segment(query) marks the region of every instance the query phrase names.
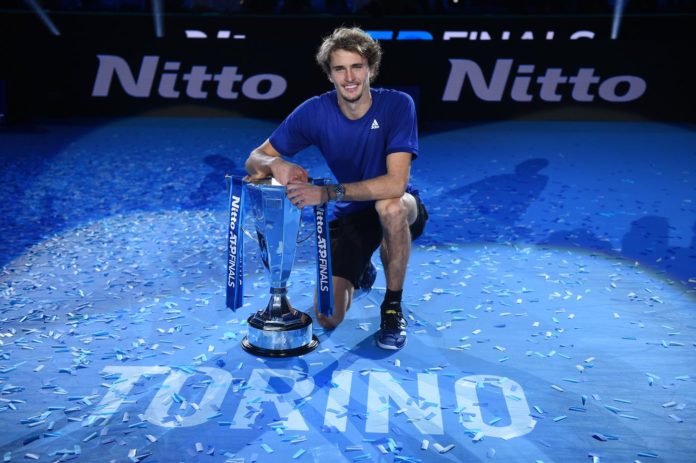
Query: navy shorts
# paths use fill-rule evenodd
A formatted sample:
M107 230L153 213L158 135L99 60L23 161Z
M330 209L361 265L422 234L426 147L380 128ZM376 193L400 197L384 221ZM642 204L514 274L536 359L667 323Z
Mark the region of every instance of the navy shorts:
M330 228L332 271L333 275L348 279L357 289L362 274L369 264L372 255L382 242L382 229L378 214L374 207L369 207L362 211L333 220L329 224ZM416 220L410 225L411 237L412 241L421 236L428 218L428 213L420 198L417 194L413 194L417 204L418 212Z

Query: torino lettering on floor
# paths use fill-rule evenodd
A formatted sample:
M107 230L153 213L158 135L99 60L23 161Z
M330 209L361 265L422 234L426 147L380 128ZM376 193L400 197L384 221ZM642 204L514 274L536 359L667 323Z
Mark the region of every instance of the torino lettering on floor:
M119 378L110 385L109 390L95 409L88 422L111 418L125 401L135 384L143 377L167 375L142 417L149 423L164 427L190 427L207 423L215 410L220 410L235 378L227 371L219 368L199 367L195 373L164 366L108 366L103 370L103 374ZM466 412L459 415L459 423L466 428L486 436L510 439L524 435L532 431L536 423L530 416L530 410L523 388L512 379L491 375L471 375L458 379L454 384L457 409ZM353 398L354 403L365 403L365 433L388 433L391 411L387 411L391 400L398 408L397 414L403 414L421 434L440 435L445 433L438 375L434 373L418 373L417 378L417 398L412 398L388 371L369 371L367 397ZM311 394L317 394L314 379L295 369L265 369L253 369L244 387L235 387L235 392L242 394L229 427L233 429L251 429L262 410L261 404L272 404L287 430L308 431L309 427L296 404L311 399ZM332 375L324 410L323 425L345 433L348 423L348 412L355 372L350 370L335 370ZM195 374L208 376L206 391L192 414L181 416L172 413L172 396L178 396L186 382ZM509 418L502 423L486 422L479 406L481 401L478 390L488 384L495 384L504 400ZM272 385L278 381L285 385L283 393L278 393ZM323 407L317 406L315 397L312 403L316 411Z
M246 77L238 72L238 66L223 66L217 74L209 73L207 66L191 66L188 72L181 74L181 63L177 61L166 61L159 67L160 56L144 56L137 75L123 58L113 55L97 55L99 64L92 92L93 97L108 97L112 89L113 78L116 77L122 88L128 95L138 98L149 98L157 81L157 92L160 97L173 99L180 98L181 93L178 89L180 79L186 82L185 91L187 97L195 99L207 99L209 91L205 89L210 82L216 82L215 89L217 97L224 99L238 99L240 89L241 94L250 99L259 100L269 100L281 96L287 88L287 82L282 76L274 74L259 74ZM264 92L260 90L263 82L267 88ZM241 89L236 86L241 81Z

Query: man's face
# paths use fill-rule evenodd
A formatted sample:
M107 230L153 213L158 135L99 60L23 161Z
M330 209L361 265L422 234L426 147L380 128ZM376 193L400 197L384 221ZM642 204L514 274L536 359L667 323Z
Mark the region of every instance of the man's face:
M330 74L329 79L334 85L340 97L345 101L351 103L358 102L362 97L369 98L370 80L371 73L366 59L357 53L350 51L339 49L331 53L330 58Z

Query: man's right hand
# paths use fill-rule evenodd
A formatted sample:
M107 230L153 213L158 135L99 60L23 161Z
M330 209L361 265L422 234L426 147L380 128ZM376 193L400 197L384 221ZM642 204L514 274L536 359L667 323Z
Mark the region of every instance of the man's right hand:
M304 183L308 182L308 173L305 169L298 165L284 160L281 158L276 158L270 164L272 175L277 181L283 185L293 182L300 182Z
M286 185L291 182L300 182L304 183L308 182L309 175L305 169L298 165L284 160L278 152L273 147L267 139L261 146L252 151L245 164L248 175L244 178L248 181L256 181L265 179L270 175L274 177L281 185Z

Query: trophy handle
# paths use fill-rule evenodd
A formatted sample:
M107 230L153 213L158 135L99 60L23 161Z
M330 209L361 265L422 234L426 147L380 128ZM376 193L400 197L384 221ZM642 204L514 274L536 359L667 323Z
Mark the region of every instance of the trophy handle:
M248 231L245 227L242 226L240 227L242 231L246 236L254 241L258 244L258 240L252 233Z
M298 233L297 244L303 243L315 235L315 231L313 227L307 225L307 223L310 219L313 223L313 218L305 220L301 214L300 227L300 233ZM303 237L300 236L303 228L309 228L309 232Z

